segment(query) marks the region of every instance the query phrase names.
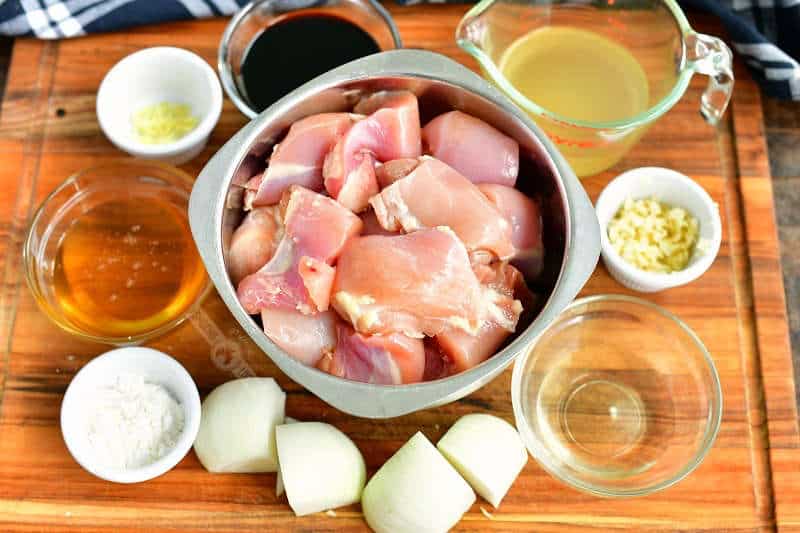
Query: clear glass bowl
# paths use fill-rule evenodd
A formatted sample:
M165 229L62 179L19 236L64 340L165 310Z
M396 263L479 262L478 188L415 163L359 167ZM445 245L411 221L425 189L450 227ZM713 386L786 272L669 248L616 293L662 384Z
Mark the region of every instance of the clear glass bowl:
M266 28L299 11L311 15L328 15L338 17L359 27L371 35L381 50L400 49L402 45L399 32L389 12L377 0L321 0L314 2L291 0L254 0L242 8L230 21L221 39L218 52L218 69L224 90L239 110L250 119L254 118L260 113L251 104L243 90L242 65L252 43Z
M512 381L512 399L517 426L529 451L546 471L569 485L596 495L615 497L641 496L662 490L681 480L701 463L716 438L722 416L722 394L718 375L710 355L698 337L673 314L645 300L621 295L600 295L576 300L539 337L515 364Z
M58 327L85 339L119 346L137 344L171 330L191 315L209 291L210 284L191 236L187 213L192 180L188 174L166 164L133 160L122 161L89 168L70 176L46 198L33 217L23 248L23 259L27 282L40 308Z

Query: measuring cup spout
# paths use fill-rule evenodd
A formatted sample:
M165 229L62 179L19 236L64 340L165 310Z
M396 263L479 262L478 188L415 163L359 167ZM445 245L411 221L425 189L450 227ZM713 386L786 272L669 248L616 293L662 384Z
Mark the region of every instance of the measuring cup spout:
M709 124L716 125L724 113L730 99L733 90L734 80L732 72L732 54L729 48L722 40L712 36L693 32L686 35L684 41L687 53L688 67L701 74L709 76L709 83L701 98L701 114Z
M483 36L486 30L486 25L482 15L483 11L478 11L475 7L463 17L457 26L455 36L457 44L463 49L475 57L475 51L483 49ZM485 5L485 2L480 3Z

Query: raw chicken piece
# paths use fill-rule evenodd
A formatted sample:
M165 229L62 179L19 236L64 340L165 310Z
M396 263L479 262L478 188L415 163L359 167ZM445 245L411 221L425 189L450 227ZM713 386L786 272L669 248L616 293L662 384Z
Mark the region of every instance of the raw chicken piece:
M362 223L359 218L332 199L295 185L285 193L281 203L285 233L273 258L258 271L244 278L239 284L237 293L240 302L248 313L255 314L266 308L279 308L299 311L305 314L312 314L317 310L322 311L326 310L335 271L331 266L349 239L361 231Z
M255 199L264 176L263 171L249 179L244 185L243 208L246 211L252 210Z
M381 189L386 187L411 173L419 164L419 158L404 158L389 161L377 167L375 171L378 184Z
M414 171L386 188L370 200L379 221L384 228L391 231L402 229L407 232L440 226L449 226L464 243L470 252L489 251L502 260L512 257L515 251L511 241L512 233L511 225L475 185L452 168L437 159L425 157Z
M354 123L362 117L347 113L324 113L310 116L293 123L283 141L274 147L268 166L263 175L254 177L259 181L251 180L245 187L251 190L255 189L256 193L245 198L245 205L257 206L274 204L280 201L282 194L289 186L296 184L317 192L323 189L322 167L326 155L339 137L349 130Z
M374 168L376 161L387 161L400 158L415 158L421 154L420 128L417 98L414 94L406 91L378 92L356 105L357 110L373 112L370 116L352 126L340 139L325 159L323 171L325 187L329 194L355 213L364 210L370 197L379 191Z
M492 356L510 334L514 332L523 308L520 302L514 298L515 289L521 284L525 284L520 272L512 266L504 263L494 265L494 275L483 287L489 304L490 318L484 322L477 334L473 335L454 328L449 328L436 336L436 340L443 352L452 360L453 370L460 372L476 366Z
M517 251L512 262L530 279L536 278L542 272L544 251L542 239L542 221L539 205L536 201L514 188L493 184L482 184L477 187L492 202L511 224L512 228L512 242Z
M330 353L336 348L336 325L341 321L333 310L309 315L303 314L298 311L273 308L268 308L261 311L261 316L264 330L271 340L297 360L309 366L315 366L323 355Z
M494 183L514 187L519 169L519 146L516 141L481 120L459 111L451 111L435 118L424 127L422 134L428 152L457 170L474 183Z
M452 374L452 360L443 352L434 339L424 338L425 358L425 369L423 375L423 381L430 381L440 379L448 376Z
M331 354L327 354L319 360L318 368L331 374L348 379L369 383L393 385L418 382L422 380L425 364L425 354L422 340L409 337L400 333L394 333L387 335L363 335L356 332L349 324L338 324L337 329L337 343L335 351Z
M256 208L247 214L241 224L234 232L231 238L228 254L228 270L233 283L237 284L244 277L257 271L268 262L275 252L283 233L283 228L279 210L276 206Z
M330 301L331 289L335 273L335 268L324 261L306 256L302 256L297 266L298 273L308 294L310 300L314 303L317 310L324 311L328 309Z
M374 235L382 235L387 236L396 235L399 233L389 231L383 228L378 221L373 210L371 209L359 214L363 224L362 234L363 236Z
M348 243L338 260L332 300L333 307L361 333L374 334L386 334L400 332L412 337L432 336L451 326L470 332L476 332L481 326L485 312L481 288L471 268L465 247L449 228L435 228L392 237L372 236L356 238Z

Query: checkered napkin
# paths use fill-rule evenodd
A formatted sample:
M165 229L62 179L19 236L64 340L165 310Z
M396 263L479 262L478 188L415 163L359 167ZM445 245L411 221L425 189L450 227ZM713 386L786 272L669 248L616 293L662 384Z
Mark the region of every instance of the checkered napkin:
M249 0L0 0L0 35L27 36L49 39L81 36L85 34L117 30L144 24L194 18L231 15ZM724 25L736 51L747 64L752 74L768 95L784 99L800 100L800 65L797 60L800 56L800 0L679 0L683 6L710 12L718 17ZM412 4L427 1L442 3L464 0L395 0L401 4Z
M232 15L249 0L0 0L0 35L21 36L33 36L44 39L57 39L81 36L86 34L118 30L139 25L195 18Z
M706 11L719 17L725 28L735 51L745 63L766 94L781 99L800 101L800 15L800 0L679 0L684 7Z

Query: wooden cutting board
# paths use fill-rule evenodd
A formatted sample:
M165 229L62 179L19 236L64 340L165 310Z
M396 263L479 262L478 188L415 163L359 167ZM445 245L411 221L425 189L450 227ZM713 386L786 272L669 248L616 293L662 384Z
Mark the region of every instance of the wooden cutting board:
M75 171L123 156L103 137L94 115L95 93L105 72L124 55L154 44L180 46L199 53L213 65L224 19L145 27L133 31L58 42L16 41L0 121L0 336L0 531L12 531L251 530L365 530L359 506L296 519L283 499L275 498L275 475L213 475L206 472L191 452L173 471L157 479L137 485L118 485L96 479L73 462L62 441L58 421L60 400L71 378L86 362L109 347L82 342L60 331L37 309L21 273L20 248L29 216L50 190ZM604 500L577 492L552 479L532 459L492 519L480 512L491 507L480 499L456 528L463 531L520 530L546 532L578 529L644 531L800 531L800 445L771 187L758 89L740 68L734 100L723 124L716 130L704 124L697 113L704 79L696 78L679 104L656 124L624 161L612 170L583 182L594 198L613 175L638 165L668 166L694 177L719 203L723 225L723 246L711 270L693 284L646 297L678 314L698 333L713 355L722 380L725 410L720 435L704 463L687 479L660 494L632 500ZM481 390L456 403L387 421L360 420L334 410L286 378L243 334L215 294L192 321L151 344L177 357L194 377L203 393L236 375L274 375L288 394L287 414L302 420L325 420L351 435L364 453L371 473L418 429L435 441L462 414L484 410L511 420L510 369ZM391 7L407 46L437 50L475 68L475 63L457 48L451 35L466 6ZM246 121L229 101L204 153L184 168L193 174ZM611 279L601 264L583 294L629 292ZM697 29L718 33L719 28L707 19L692 17Z

